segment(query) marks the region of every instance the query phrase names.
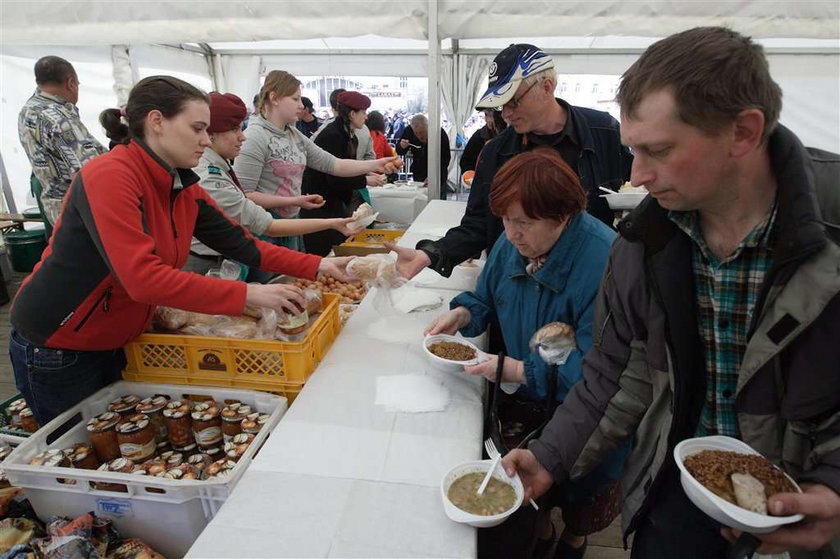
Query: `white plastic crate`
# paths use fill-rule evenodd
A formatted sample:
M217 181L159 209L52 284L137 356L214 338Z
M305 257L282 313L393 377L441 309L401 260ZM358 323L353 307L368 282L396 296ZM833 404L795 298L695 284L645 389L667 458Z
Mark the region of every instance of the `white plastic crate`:
M286 411L288 403L284 397L250 390L126 382L122 381L105 388L59 416L25 440L6 459L3 465L12 484L23 488L38 515L45 521L50 515L77 516L89 511L111 519L122 535L138 537L168 558L182 557L227 498L260 448ZM82 469L34 466L27 464L33 456L50 448L66 448L77 442L87 442L86 420L106 410L107 403L125 394L134 394L142 398L162 393L178 400L193 396L210 396L217 400L236 399L248 404L261 413L270 413L270 417L246 452L228 476L218 480L186 481ZM77 414L81 414L81 420L52 443L46 443L49 437ZM126 491L95 489L91 482L120 484Z

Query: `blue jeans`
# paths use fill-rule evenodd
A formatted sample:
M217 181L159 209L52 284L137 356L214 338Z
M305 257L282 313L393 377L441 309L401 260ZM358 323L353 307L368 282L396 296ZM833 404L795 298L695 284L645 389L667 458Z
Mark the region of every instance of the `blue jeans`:
M39 424L44 425L60 414L109 384L121 380L126 361L122 348L104 351L80 351L57 349L36 346L12 329L10 334L9 351L17 388L22 393Z

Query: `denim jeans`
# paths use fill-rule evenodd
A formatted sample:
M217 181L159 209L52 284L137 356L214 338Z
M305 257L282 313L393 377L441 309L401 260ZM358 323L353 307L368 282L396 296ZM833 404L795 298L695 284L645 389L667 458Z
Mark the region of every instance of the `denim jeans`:
M39 347L25 339L12 328L10 335L9 351L17 388L22 393L39 424L44 425L55 417L104 387L122 378L121 373L127 363L122 348L104 351L79 351Z

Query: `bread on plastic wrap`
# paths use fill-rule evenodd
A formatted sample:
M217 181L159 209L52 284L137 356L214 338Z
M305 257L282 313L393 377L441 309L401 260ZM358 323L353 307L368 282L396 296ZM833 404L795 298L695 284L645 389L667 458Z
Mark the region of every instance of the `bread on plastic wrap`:
M156 329L159 328L167 330L178 330L188 323L191 313L185 310L168 307L158 306L155 312L153 320L153 325Z
M346 268L348 275L379 287L386 288L393 288L398 287L405 283L405 280L399 276L396 267L396 256L390 253L388 254L375 254L354 258L347 264Z

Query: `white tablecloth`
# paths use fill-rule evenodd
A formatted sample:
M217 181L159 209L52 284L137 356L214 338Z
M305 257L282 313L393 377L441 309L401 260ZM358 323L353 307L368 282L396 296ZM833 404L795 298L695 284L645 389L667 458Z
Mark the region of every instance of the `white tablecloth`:
M441 372L428 363L421 347L423 328L436 316L446 311L455 290L431 290L441 298L440 308L420 313L385 315L374 290L362 302L296 400L246 472L238 486L190 550L188 557L474 557L476 553L475 529L450 521L443 512L439 485L443 474L456 464L480 457L481 450L483 381L462 374ZM428 413L397 413L375 405L377 376L418 375L445 386L451 399L445 411Z

